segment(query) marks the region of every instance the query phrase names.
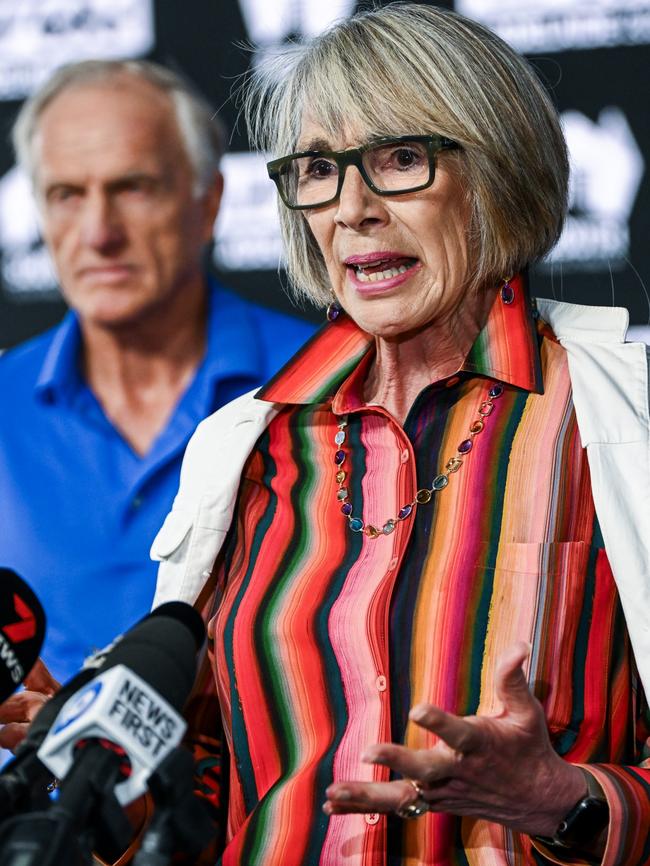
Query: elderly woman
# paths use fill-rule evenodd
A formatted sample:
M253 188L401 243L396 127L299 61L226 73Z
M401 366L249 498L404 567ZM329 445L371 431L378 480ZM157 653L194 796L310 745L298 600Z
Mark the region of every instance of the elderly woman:
M646 707L630 642L648 684L648 631L643 609L650 561L647 371L643 346L624 343L624 313L531 302L519 272L553 246L563 224L568 174L566 151L555 111L530 66L480 25L438 8L407 4L359 14L304 46L292 46L258 77L248 99L255 141L274 156L268 170L279 191L288 272L298 292L328 306L329 323L265 388L240 399L202 424L188 449L178 498L152 549L161 564L158 601L180 596L202 606L209 622L211 681L216 702L204 698L193 735L206 778L227 815L222 863L252 866L381 866L385 864L499 864L586 860L632 865L647 857L649 771L640 768ZM224 761L220 780L215 756L222 726Z

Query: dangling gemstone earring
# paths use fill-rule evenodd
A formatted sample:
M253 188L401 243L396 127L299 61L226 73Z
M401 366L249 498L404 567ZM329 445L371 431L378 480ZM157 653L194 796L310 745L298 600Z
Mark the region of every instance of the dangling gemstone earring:
M328 321L332 322L336 320L342 312L342 308L334 301L329 303L326 309L326 317Z
M500 293L502 301L504 304L508 305L512 304L515 298L515 292L510 282L513 277L508 277L503 279L504 281Z

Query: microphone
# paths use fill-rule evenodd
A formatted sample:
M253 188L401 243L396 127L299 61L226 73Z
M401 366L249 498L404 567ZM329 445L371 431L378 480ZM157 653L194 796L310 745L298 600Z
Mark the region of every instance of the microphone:
M146 790L148 777L180 741L186 725L179 713L189 694L195 678L195 657L204 640L204 627L200 615L186 603L171 602L156 609L90 663L92 667L77 674L51 702L38 715L23 746L30 766L34 761L63 779L60 798L49 810L7 820L0 835L1 862L45 865L77 859L97 841L117 850L131 833L121 808ZM25 846L31 847L28 857ZM81 835L77 841L74 830Z
M64 779L75 764L84 760L78 751L87 741L103 739L121 748L127 757L126 778L115 787L115 795L122 806L127 804L145 792L147 777L180 741L187 726L180 713L193 685L196 672L196 655L204 640L204 626L200 616L188 603L170 602L156 609L115 644L106 655L99 674L78 691L64 704L38 750L37 757L57 778Z
M45 615L42 607L35 594L23 579L14 571L8 568L0 568L0 702L6 700L24 680L38 658L45 634Z
M30 809L32 792L41 797L38 805L45 805L47 801L45 787L53 779L49 767L41 761L38 752L64 706L77 695L99 672L126 661L131 661L138 656L142 642L151 639L152 622L160 618L176 618L180 623L184 623L192 636L196 646L202 644L204 629L200 616L188 605L178 602L170 602L157 608L135 624L130 630L114 639L109 645L89 658L82 669L65 683L61 688L39 711L29 728L27 735L16 751L14 759L0 772L0 816L7 817L19 811ZM154 625L154 639L156 639L156 626Z

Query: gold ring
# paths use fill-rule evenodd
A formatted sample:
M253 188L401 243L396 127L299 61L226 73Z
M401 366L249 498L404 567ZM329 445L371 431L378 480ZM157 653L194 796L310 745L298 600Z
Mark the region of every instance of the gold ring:
M418 798L423 798L423 789L419 782L416 780L408 778L409 779L405 779L414 789Z
M423 798L423 789L417 781L412 779L405 779L413 788L416 794L416 799L408 805L399 807L394 811L401 819L415 819L420 817L429 810L428 802Z

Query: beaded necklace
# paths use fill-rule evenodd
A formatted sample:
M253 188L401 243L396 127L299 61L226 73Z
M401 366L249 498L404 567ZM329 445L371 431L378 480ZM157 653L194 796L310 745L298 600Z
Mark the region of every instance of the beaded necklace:
M362 518L353 516L353 506L349 497L349 491L345 484L348 473L342 468L348 454L342 447L346 441L347 414L340 422L334 439L337 449L334 456L334 462L337 470L335 477L338 484L337 499L341 504L341 511L348 521L349 529L354 532L362 532L371 539L384 535L390 535L398 523L409 518L417 506L429 503L435 493L442 491L449 483L449 477L460 469L466 456L474 448L474 438L484 430L486 420L493 411L494 401L502 395L504 390L503 385L495 382L488 390L487 398L478 406L478 418L469 426L469 436L458 445L456 454L448 460L443 471L434 477L430 486L418 489L412 501L407 503L401 507L396 517L388 519L381 528L365 523Z

